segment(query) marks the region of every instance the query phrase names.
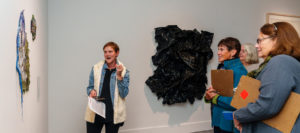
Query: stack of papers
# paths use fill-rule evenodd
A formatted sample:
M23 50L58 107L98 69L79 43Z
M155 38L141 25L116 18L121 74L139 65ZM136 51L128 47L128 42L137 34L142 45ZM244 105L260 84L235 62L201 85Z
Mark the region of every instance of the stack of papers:
M103 102L99 102L97 101L93 98L88 97L88 105L91 110L97 114L103 117L104 119L105 117L105 112L106 112L105 108L105 104Z

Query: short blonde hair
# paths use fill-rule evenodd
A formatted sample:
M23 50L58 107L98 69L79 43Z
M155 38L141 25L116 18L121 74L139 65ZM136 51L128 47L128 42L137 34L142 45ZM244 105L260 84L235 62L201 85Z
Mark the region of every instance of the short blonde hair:
M257 50L253 44L249 43L245 43L244 45L243 43L244 49L247 53L245 60L245 62L247 62L249 64L255 64L259 62L258 58L258 54Z

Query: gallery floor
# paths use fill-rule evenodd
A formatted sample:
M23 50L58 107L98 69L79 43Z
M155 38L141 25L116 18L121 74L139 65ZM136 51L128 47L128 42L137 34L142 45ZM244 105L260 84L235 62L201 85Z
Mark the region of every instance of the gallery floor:
M193 132L191 133L213 133L213 130L207 130L205 131Z

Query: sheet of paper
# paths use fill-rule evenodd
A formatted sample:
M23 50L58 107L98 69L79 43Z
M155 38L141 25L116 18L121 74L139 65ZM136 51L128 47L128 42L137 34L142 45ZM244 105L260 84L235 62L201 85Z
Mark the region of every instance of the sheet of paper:
M91 110L97 114L103 117L104 119L105 117L105 112L106 112L105 108L106 108L104 103L103 102L99 102L97 101L93 98L88 97L88 105Z

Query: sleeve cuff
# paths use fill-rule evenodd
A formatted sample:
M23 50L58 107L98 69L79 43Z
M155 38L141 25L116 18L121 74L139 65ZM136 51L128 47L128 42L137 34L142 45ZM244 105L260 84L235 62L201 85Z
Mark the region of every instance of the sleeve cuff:
M219 95L217 93L217 95L213 97L212 102L213 104L217 104L217 102Z
M91 90L92 89L88 90L87 94L88 94L89 97Z
M204 98L204 102L207 103L211 103L211 100L206 100L208 99Z

